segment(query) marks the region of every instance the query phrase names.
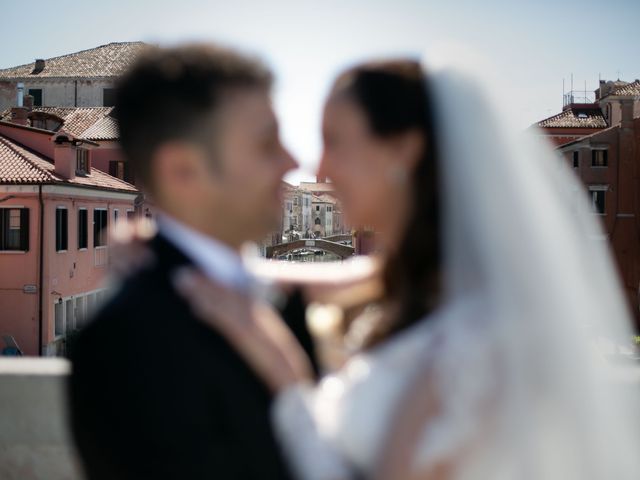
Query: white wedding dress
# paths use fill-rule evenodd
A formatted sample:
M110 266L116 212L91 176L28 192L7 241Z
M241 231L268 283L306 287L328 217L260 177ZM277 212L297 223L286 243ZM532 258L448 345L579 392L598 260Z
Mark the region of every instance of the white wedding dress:
M352 358L341 371L324 378L318 386L296 385L277 395L272 409L276 434L295 475L301 480L342 480L372 476L400 401L415 377L429 369L439 407L436 416L425 421L412 466L427 468L444 459L454 459L453 479L631 480L640 478L640 420L630 392L612 381L607 364L594 348L594 339L603 338L614 342L630 340L629 319L614 268L596 218L590 213L580 185L547 145L515 135L508 115L495 107L506 99L493 98L477 77L482 68L467 74L468 66L477 60L454 53L446 57L458 59L465 67L429 61L426 85L433 98L443 200L443 238L446 300L438 311L376 347Z
M427 428L418 452L417 465L422 466L451 454L471 440L479 431L478 419L468 407L475 402L479 406L485 398L491 395L494 378L476 376L469 378L465 366L473 365L475 372L481 370L490 375L491 370L488 365L480 366L491 358L488 346L477 342L484 339L477 330L489 315L479 298L471 299L449 306L367 353L354 356L338 374L326 376L318 386L298 385L277 396L273 411L277 434L298 478L311 480L350 479L357 473L369 477L389 427L389 422L396 413L394 408L414 376L430 362L440 364L449 363L445 370L456 373L456 377L440 378L436 382L446 398L456 399L456 390L465 395L462 402L451 401L445 405L441 415ZM425 350L430 352L429 358L425 358Z

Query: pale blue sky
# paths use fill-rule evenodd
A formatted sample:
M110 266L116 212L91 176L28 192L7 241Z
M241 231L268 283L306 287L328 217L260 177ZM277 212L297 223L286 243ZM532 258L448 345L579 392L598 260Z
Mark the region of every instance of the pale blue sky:
M562 106L562 79L574 74L575 87L595 89L599 78L632 80L640 77L640 0L441 0L387 0L262 1L146 0L59 0L55 2L36 0L25 5L15 1L4 2L0 19L3 35L0 45L0 67L8 67L117 41L140 40L163 44L191 40L215 40L264 56L278 76L275 100L285 141L307 171L295 173L290 179L294 181L312 175L320 153L319 121L323 99L332 79L341 68L356 61L381 55L402 54L420 57L425 50L437 43L453 42L471 45L491 61L504 83L511 87L503 96L518 115L522 127L559 111Z

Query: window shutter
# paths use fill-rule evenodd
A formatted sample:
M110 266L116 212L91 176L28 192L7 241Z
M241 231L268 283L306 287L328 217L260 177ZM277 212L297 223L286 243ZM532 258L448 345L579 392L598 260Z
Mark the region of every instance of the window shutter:
M63 221L63 230L62 234L63 240L63 249L66 250L68 249L68 210L64 208L62 215Z
M110 161L109 164L109 175L114 176L112 177L117 177L117 161Z
M0 250L6 250L6 238L8 235L8 216L4 215L7 210L8 209L0 208Z
M29 218L29 208L22 208L20 212L20 224L21 228L20 235L20 249L24 251L28 251L29 249L30 227Z
M124 161L124 180L130 184L134 184L135 182L133 175L132 169L128 161Z

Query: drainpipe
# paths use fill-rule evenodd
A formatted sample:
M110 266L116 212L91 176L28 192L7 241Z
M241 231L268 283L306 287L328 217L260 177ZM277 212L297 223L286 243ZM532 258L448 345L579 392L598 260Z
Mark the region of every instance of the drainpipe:
M38 348L39 356L43 356L43 276L44 258L43 260L44 244L44 203L42 193L42 184L40 184L38 193L40 210L39 215L39 276L38 283L39 281L38 290L39 294L38 305Z

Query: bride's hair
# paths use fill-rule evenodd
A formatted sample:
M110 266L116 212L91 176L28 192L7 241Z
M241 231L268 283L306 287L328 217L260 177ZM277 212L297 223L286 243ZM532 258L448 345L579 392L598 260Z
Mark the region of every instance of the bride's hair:
M425 148L409 180L413 197L408 221L397 249L389 253L384 269L384 301L390 308L391 315L385 315L375 329L367 344L371 345L412 324L432 311L439 303L441 287L440 274L441 266L440 210L437 148L433 125L433 117L425 75L419 63L411 60L391 60L358 65L341 74L336 81L331 94L349 98L364 112L372 134L383 139L414 130L420 131L424 137Z

